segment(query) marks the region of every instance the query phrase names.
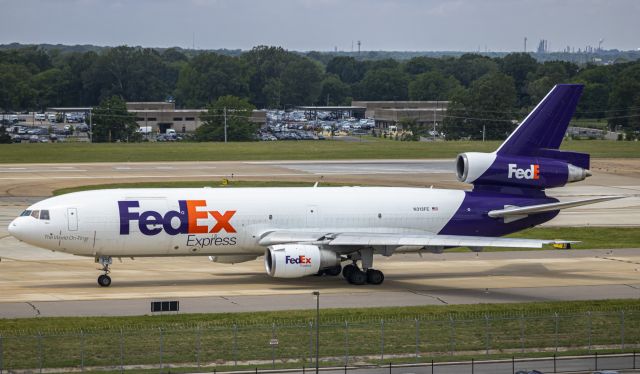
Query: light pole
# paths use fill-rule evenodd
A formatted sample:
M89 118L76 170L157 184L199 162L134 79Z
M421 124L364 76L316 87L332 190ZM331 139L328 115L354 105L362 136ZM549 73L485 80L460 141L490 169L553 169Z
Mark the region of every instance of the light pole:
M317 303L316 308L316 358L315 362L316 366L316 374L320 373L319 372L319 302L320 292L318 291L314 291L313 294L316 298Z

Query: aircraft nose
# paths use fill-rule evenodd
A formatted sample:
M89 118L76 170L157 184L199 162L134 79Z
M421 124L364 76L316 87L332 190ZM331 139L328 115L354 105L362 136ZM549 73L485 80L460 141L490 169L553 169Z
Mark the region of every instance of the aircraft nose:
M20 236L20 225L17 221L19 220L16 218L9 224L8 229L9 234L13 236L18 239L20 239L19 234Z

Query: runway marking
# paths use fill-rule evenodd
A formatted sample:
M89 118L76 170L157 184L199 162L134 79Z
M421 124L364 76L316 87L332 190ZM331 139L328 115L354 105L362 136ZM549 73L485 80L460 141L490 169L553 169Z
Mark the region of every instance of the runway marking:
M36 312L36 316L42 315L41 314L41 313L39 309L32 303L30 302L26 302L26 304L27 304Z
M640 262L633 261L629 260L623 260L614 258L606 257L594 256L597 258L598 258L611 261L615 261L624 263L640 265Z
M408 292L421 296L429 297L429 298L437 300L443 304L447 305L450 304L441 298L436 296L435 296L423 293L419 291L413 290L408 290Z

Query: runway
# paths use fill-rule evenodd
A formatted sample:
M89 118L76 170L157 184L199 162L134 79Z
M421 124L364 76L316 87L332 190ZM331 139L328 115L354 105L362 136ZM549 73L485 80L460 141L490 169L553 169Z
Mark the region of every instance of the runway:
M149 313L151 300L180 300L182 313L262 311L313 308L315 304L310 292L320 290L323 308L386 306L431 305L623 298L640 298L640 251L636 249L561 251L548 251L425 254L422 258L417 255L395 255L390 258L376 257L376 267L385 272L386 280L382 286L351 286L340 277L310 277L298 279L273 279L265 273L262 259L235 265L211 263L204 257L126 259L115 261L112 270L113 285L108 288L100 288L95 280L99 272L92 259L73 256L33 248L10 237L4 237L0 242L2 257L0 279L0 318L43 316L137 315Z
M293 180L329 182L359 185L428 186L451 188L469 188L456 181L451 160L360 160L356 161L318 161L139 163L4 165L0 166L0 260L0 318L43 316L137 315L149 313L149 302L153 300L180 300L182 313L199 312L228 312L303 309L315 307L311 291L320 289L323 307L352 307L430 305L623 298L640 298L640 250L632 249L613 250L551 251L427 254L422 258L417 255L396 255L390 258L376 257L376 267L384 271L387 278L382 286L351 287L340 277L311 277L299 279L274 279L265 274L262 260L233 265L211 263L204 257L160 258L113 261L113 286L105 290L96 284L97 266L92 259L45 251L20 243L7 235L6 225L26 207L49 195L53 189L88 184L173 180L207 180L217 187L221 178L252 180ZM601 170L588 180L548 192L562 200L597 195L624 195L628 198L563 211L550 225L640 225L640 174L635 166L630 170Z

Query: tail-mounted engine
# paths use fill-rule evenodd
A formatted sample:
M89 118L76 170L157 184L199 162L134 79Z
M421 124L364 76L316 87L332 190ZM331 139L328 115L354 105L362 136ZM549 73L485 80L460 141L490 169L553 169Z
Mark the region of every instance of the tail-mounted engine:
M458 154L456 162L456 171L458 180L462 182L471 183L475 185L491 185L510 186L541 189L563 186L568 183L580 181L591 175L588 169L589 159L588 155L570 152L565 152L553 150L548 150L549 155L555 158L535 156L514 156L491 153L477 153L473 152ZM581 166L576 166L573 161Z

